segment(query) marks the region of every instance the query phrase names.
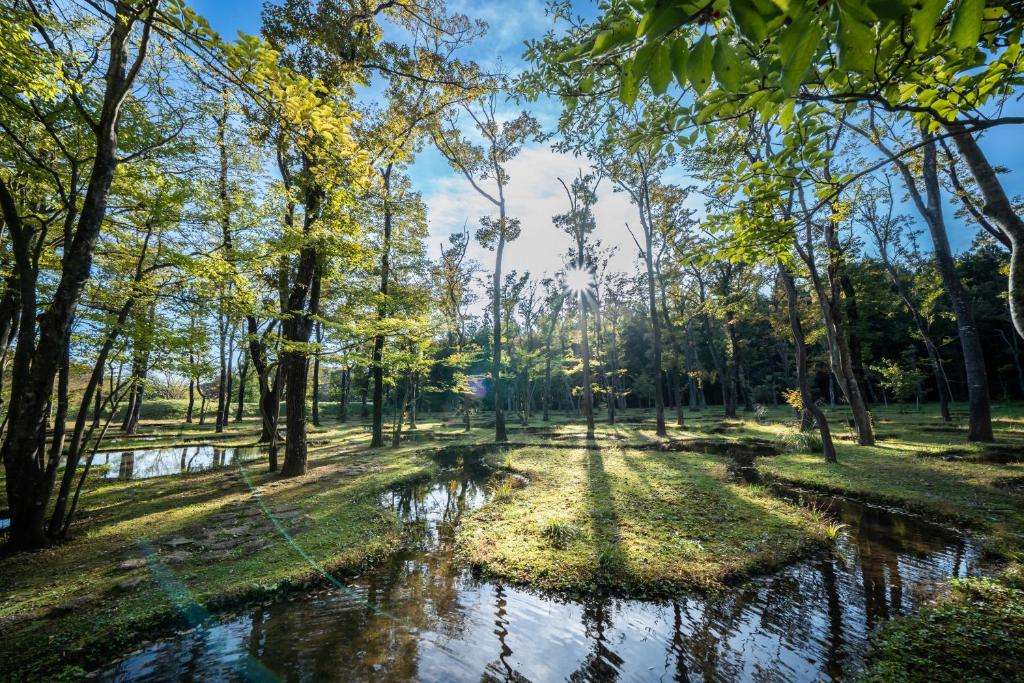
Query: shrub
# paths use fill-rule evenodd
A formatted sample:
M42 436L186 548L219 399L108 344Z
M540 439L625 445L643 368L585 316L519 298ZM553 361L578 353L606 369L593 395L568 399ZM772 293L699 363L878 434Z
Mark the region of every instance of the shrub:
M781 451L795 453L809 452L811 453L823 451L823 443L819 433L815 432L805 432L795 431L793 432L785 432L779 435L777 439L777 445Z

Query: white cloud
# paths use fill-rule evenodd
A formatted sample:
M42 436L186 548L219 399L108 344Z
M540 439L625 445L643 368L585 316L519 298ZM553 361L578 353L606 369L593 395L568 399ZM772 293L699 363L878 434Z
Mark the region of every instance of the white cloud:
M567 210L567 198L558 178L568 181L582 169L587 170L587 163L570 155L555 152L544 146L528 147L507 166L510 182L506 192L506 204L509 215L520 220L522 227L521 237L506 246L502 271L529 271L536 277L554 272L562 267L564 257L571 243L570 238L552 224L552 216ZM496 207L477 193L463 176L435 174L424 191L430 225L430 253L439 255L439 246L453 232L460 231L465 222L472 235L482 215L496 214ZM636 249L625 228L626 221L637 228L637 212L623 193L613 192L610 182L604 181L599 188L595 214L597 227L593 236L607 246L621 245L612 269L630 272L635 268ZM471 253L486 271L493 272L494 255L474 242Z

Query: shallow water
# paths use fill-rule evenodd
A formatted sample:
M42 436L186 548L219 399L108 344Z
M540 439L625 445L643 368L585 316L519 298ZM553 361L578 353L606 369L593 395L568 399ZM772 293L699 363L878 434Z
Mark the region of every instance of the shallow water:
M145 648L98 674L104 680L235 680L620 681L812 681L850 678L863 664L869 633L886 618L913 609L947 577L979 573L980 547L974 542L916 517L843 499L831 499L834 512L848 525L832 550L733 589L717 600L691 596L656 602L601 597L565 602L476 577L455 559L453 531L465 511L486 503L489 471L473 464L434 481L385 493L381 501L409 524L412 548L347 584L346 590L326 589L252 609Z
M109 465L103 478L127 480L203 471L224 466L237 464L241 460L247 460L257 456L261 451L256 447L221 447L206 445L199 445L103 452L95 454L92 465Z

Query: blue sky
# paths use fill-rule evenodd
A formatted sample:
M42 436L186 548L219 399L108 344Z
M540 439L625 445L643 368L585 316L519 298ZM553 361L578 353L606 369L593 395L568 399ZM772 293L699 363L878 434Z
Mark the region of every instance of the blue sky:
M545 145L531 145L509 167L511 179L508 195L509 213L522 219L522 237L507 248L505 269L529 270L536 275L558 269L570 240L552 227L551 215L565 210L563 192L557 178L573 176L584 162L552 151ZM490 33L465 55L491 67L500 59L504 67L514 72L524 67L522 59L523 42L546 31L551 25L543 0L452 0L451 9L488 22ZM479 217L490 212L491 206L474 192L463 177L455 175L437 152L428 148L416 161L409 174L426 201L431 229L430 252L436 254L440 243L453 231L459 231L467 220L471 231ZM621 245L613 267L630 273L634 268L635 249L623 223L636 223L635 211L621 194L613 193L606 184L595 209L598 227L595 236L606 244ZM262 3L248 0L193 0L192 6L226 38L233 38L236 32L258 33ZM994 165L1019 169L1024 143L1018 126L1006 126L987 132L981 143ZM957 220L947 206L946 214L952 246L959 251L969 246L975 233L974 228ZM543 99L526 107L539 119L547 131L554 128L559 104ZM1010 172L1003 179L1012 196L1024 192L1020 173ZM474 255L486 269L491 269L492 256L478 248ZM594 14L594 2L578 2L579 14ZM1024 103L1011 102L1006 113L1024 115ZM524 107L509 102L509 115ZM902 182L894 176L894 188L903 188ZM916 217L912 207L907 205L904 212Z

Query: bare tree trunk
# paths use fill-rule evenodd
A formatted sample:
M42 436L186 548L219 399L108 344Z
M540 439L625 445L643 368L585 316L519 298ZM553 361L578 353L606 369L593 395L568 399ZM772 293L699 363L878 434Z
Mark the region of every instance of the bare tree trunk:
M789 318L794 338L794 342L798 380L804 411L812 415L819 429L819 433L822 441L824 458L827 463L838 462L828 423L824 414L814 402L810 387L807 363L806 343L799 315L797 294L795 284L792 276L780 262L778 266L780 277L783 281L787 296Z
M225 314L221 311L218 315L219 361L218 390L215 427L215 433L222 433L224 428L223 418L225 414L225 408L228 402L227 391L227 353L227 340L229 323Z
M579 292L580 317L579 322L583 359L583 385L582 406L587 427L587 439L594 439L595 425L593 413L593 404L590 349L588 323L588 306L585 292ZM581 263L579 267L583 267L582 249L580 259Z
M242 360L239 373L239 383L238 398L235 419L236 423L242 422L244 415L244 407L247 379L249 371L249 355L247 351L247 345L242 344L241 350ZM243 340L245 335L243 333Z
M320 381L320 352L319 349L315 352L314 357L312 379L312 417L313 425L319 427L320 425L319 403ZM315 324L315 338L318 344L322 344L322 329L321 324L318 320Z
M227 363L227 379L223 412L220 422L223 428L229 423L231 405L231 399L233 391L234 377L233 367L236 330L235 325L229 322L228 350Z
M936 261L947 294L950 298L957 322L968 386L969 418L968 440L982 442L994 441L991 419L989 392L984 353L976 324L970 295L964 287L957 272L942 214L941 198L936 163L936 152L934 138L929 134L924 134L925 144L922 170L927 204L923 202L905 165L900 166L916 205L925 218L931 233Z
M945 126L948 131L955 134L952 139L971 172L984 199L982 213L1002 231L1010 245L1010 264L1008 294L1012 322L1017 334L1024 337L1024 222L1016 212L1006 193L1000 180L971 133L967 132L959 122Z
M318 262L319 258L315 244L307 243L300 249L298 265L287 301L288 317L282 325L285 341L296 343L296 347L284 350L281 354L280 364L285 385L286 407L286 428L285 455L281 470L282 475L287 477L305 474L307 466L306 410L305 404L308 384L309 357L305 347L309 342L313 326L313 318L319 309L321 279ZM305 212L303 234L309 236L313 222L318 221L323 194L320 188L314 186L305 188L304 197ZM307 159L307 171L310 164Z
M726 359L728 389L725 402L725 417L736 419L739 387L739 345L735 317L733 310L729 309L726 312L726 324L727 338L729 342L729 353Z

